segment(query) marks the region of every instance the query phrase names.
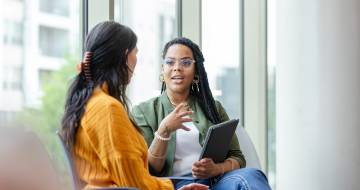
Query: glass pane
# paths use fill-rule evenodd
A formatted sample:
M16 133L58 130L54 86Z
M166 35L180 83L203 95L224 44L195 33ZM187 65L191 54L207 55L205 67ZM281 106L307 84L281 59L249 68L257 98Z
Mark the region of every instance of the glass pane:
M132 28L138 37L138 61L132 81L129 87L129 98L134 105L142 101L144 101L156 95L159 95L161 86L159 79L161 64L161 59L162 49L166 42L176 37L177 33L176 10L176 0L155 0L151 1L145 0L117 0L115 3L115 20Z
M16 1L12 0L3 0L1 5L0 24L0 121L0 130L6 128L18 128L29 131L35 132L49 151L50 156L56 164L60 176L63 189L69 189L66 182L67 179L63 179L64 173L64 163L60 153L60 149L55 132L60 126L60 121L63 111L66 90L70 80L75 74L75 64L79 62L80 58L80 51L81 40L79 30L80 32L80 1L63 0L59 1L41 0ZM0 153L0 164L3 160ZM42 14L45 9L47 14ZM59 15L67 15L67 17L60 16Z
M43 12L51 14L65 16L69 16L69 10L70 6L69 5L69 1L67 0L46 0L40 0L40 11Z
M267 109L268 124L267 122L268 128L268 140L267 144L268 152L268 176L269 182L273 190L277 189L276 188L276 135L277 137L276 130L276 65L278 44L277 43L277 34L276 29L277 31L276 15L278 14L276 10L277 5L274 1L268 3L267 12L267 21L268 25L267 42L268 46L267 55L268 55L267 60L267 79L268 83L267 96L267 105L268 111Z
M19 46L23 45L23 21L18 21L10 19L4 19L3 25L4 25L3 39L3 43L5 44L14 45L19 45Z
M230 118L240 118L242 121L242 97L241 62L240 35L240 8L239 1L225 1L220 3L217 1L202 1L202 48L205 59L204 65L207 71L210 85L214 96L222 103Z
M69 31L65 29L62 29L51 27L39 25L39 43L40 53L43 55L48 56L59 57L63 57L68 49L69 39Z

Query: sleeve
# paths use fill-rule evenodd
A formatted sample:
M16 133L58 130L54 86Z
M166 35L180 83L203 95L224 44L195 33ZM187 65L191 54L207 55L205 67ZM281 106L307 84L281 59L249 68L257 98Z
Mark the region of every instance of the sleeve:
M240 146L236 135L235 134L232 138L227 156L228 159L229 157L235 159L239 164L241 169L242 168L246 166L246 161L244 156L240 148ZM222 122L229 120L229 118L225 110L219 101L216 101L216 105L220 118Z
M92 145L100 159L102 164L117 185L128 187L136 187L140 189L165 189L163 190L173 189L172 182L168 179L163 179L152 176L150 174L147 167L147 151L144 147L143 141L138 140L137 132L130 120L123 106L115 104L116 105L110 105L105 108L106 113L99 118L95 125L94 125L87 130L88 135L91 140Z
M143 112L140 108L140 106L136 106L132 108L131 117L133 120L142 131L143 133L143 135L147 143L148 147L150 146L154 138L154 133L153 129L147 121Z
M154 130L149 123L146 118L144 111L143 112L141 108L138 104L138 106L134 106L132 109L131 116L133 120L142 131L142 132L148 146L149 148L154 138ZM166 171L168 167L169 169L168 163L169 162L165 161L165 164L162 170L163 171L158 172L158 171L154 169L150 163L148 165L150 173L156 176L166 176Z

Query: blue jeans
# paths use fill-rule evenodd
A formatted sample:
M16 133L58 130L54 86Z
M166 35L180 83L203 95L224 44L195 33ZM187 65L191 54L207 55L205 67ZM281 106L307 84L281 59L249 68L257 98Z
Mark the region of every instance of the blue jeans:
M266 177L263 172L257 169L251 168L242 168L244 169L239 169L228 172L223 175L209 179L195 179L195 178L187 180L181 180L175 184L175 188L178 189L185 185L192 183L200 183L209 186L211 190L271 190ZM191 177L191 174L185 176Z

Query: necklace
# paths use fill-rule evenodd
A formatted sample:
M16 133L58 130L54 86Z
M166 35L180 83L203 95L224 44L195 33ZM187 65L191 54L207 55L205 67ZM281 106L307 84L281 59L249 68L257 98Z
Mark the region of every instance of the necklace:
M173 107L174 108L178 105L174 103L173 103L171 99L169 97L169 100L171 104Z
M173 103L171 99L169 97L169 100L173 108L175 108L180 104L182 103L177 104ZM191 109L188 103L186 101L185 107L184 105L185 110L190 111Z

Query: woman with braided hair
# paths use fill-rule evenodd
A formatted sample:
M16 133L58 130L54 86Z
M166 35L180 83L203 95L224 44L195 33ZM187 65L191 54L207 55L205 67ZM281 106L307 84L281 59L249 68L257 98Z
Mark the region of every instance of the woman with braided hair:
M79 73L73 81L68 91L65 107L65 111L62 121L62 127L60 133L64 142L72 154L75 164L77 173L82 183L82 188L113 187L123 186L128 187L136 187L142 190L162 189L167 190L175 189L172 183L169 179L158 178L150 175L147 163L147 146L139 128L129 119L128 114L127 98L125 92L131 78L137 62L137 38L135 34L130 28L112 21L106 21L98 24L91 30L86 39L84 60L79 65ZM193 183L181 188L183 190L189 190L193 189L206 190L207 186Z
M185 176L190 177L176 183L176 187L178 188L192 182L196 182L208 185L215 190L222 189L226 190L239 189L254 189L265 190L270 189L269 185L265 176L260 170L249 168L243 168L247 165L245 159L240 149L236 135L233 136L226 159L223 163L214 163L211 159L207 158L198 161L208 128L213 125L230 120L220 102L215 101L210 90L206 72L204 66L204 57L199 47L189 39L181 37L172 40L165 45L162 56L164 60L162 66L162 72L160 76L162 83L161 95L139 104L132 109L132 117L142 131L149 147L148 152L149 167L152 174L158 176Z

